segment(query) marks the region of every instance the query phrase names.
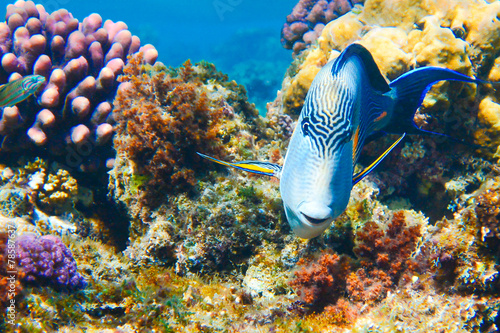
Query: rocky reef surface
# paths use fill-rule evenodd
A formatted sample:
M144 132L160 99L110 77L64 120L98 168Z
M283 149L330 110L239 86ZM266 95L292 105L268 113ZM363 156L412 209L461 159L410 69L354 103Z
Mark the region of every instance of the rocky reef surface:
M171 69L156 61L152 47L123 57L113 96L108 98L111 133L107 142L114 154L94 155L108 158L110 170L68 167L56 154L16 153L0 160L0 304L3 314L0 331L39 332L494 332L500 326L499 269L500 255L500 170L498 159L497 92L488 83L478 87L455 83L438 84L429 92L415 119L425 129L452 134L466 145L438 137L411 137L369 176L354 187L348 207L324 234L312 240L298 239L286 223L277 180L245 174L200 159L197 151L228 161L261 160L282 163L297 115L314 74L329 60L335 58L349 43L358 42L370 49L383 74L390 80L418 66L440 65L486 80L497 81L500 2L455 0L427 2L370 0L326 24L317 40L297 55L275 100L268 103L266 118L248 101L245 88L205 61ZM12 34L28 25L18 7L30 13L43 7L19 0L7 10L8 17L16 14ZM379 152L380 141L366 145L360 164L370 163ZM29 98L19 112L39 112L41 99ZM67 123L58 133L66 136L70 128ZM78 143L66 140L65 144L78 148ZM86 24L78 23L75 32Z

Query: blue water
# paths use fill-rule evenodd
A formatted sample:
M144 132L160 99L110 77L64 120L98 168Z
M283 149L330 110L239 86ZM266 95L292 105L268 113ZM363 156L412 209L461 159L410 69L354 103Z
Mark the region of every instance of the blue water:
M274 99L282 81L285 72L292 59L290 51L283 49L280 43L280 33L281 27L297 0L228 0L182 1L143 0L139 1L123 0L90 1L74 0L45 0L36 2L44 5L49 12L59 8L66 8L80 21L93 12L99 13L105 19L125 22L133 34L141 37L141 44L151 43L159 50L159 60L168 66L180 66L187 58L194 62L205 60L215 63L218 69L228 74L233 79L247 88L250 100L256 104L261 114L265 114L265 103Z

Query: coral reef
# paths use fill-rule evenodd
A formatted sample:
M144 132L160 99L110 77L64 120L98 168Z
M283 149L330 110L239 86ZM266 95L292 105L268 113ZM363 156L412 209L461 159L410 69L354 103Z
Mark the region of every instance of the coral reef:
M5 156L0 167L0 255L5 253L9 228L14 228L18 237L19 281L15 286L16 329L28 332L140 332L145 331L174 332L358 332L381 331L416 332L495 332L500 319L499 239L500 171L491 151L482 157L467 148L434 138L408 138L372 173L353 188L347 210L320 236L309 241L298 238L289 232L275 179L246 174L197 159L196 150L228 161L267 160L282 164L302 99L317 70L354 40L363 43L373 54L384 73L390 80L413 68L429 64L445 66L489 80L499 74L495 51L497 19L490 16L500 10L499 4L460 0L453 3L367 0L364 4L327 24L318 40L295 58L277 98L269 104L266 119L248 102L245 89L205 61L170 69L158 63L152 66L146 58L156 53L145 50L131 56L115 86L117 96L104 121L115 127L116 158L109 176L108 191L88 186L95 181L46 157ZM415 121L429 131L440 128L461 138L475 138L478 143L495 143L497 93L487 85L477 88L450 82L431 90ZM61 10L49 17L29 2L19 1L9 9L8 28L32 29L31 7L39 12L39 22L55 20L62 32L72 21ZM319 11L327 1L302 1L295 11L307 10L320 21L327 15ZM366 145L360 163L371 163L380 153L379 141ZM10 289L4 256L0 257L0 292ZM2 125L24 106L36 106L31 96L14 109L5 108ZM72 31L97 37L97 29L88 34L82 29L97 17L93 16ZM478 133L475 113L485 111L479 124L485 130ZM37 64L17 53L18 63ZM64 147L79 147L69 139ZM64 128L66 135L79 121ZM0 331L8 330L5 316ZM48 147L56 137L47 134ZM0 77L9 80L2 66ZM38 98L51 89L48 85Z
M452 220L444 220L439 222L431 234L427 247L433 266L437 268L438 276L443 285L452 290L466 290L476 292L491 292L496 293L499 281L498 266L497 262L500 254L498 250L498 239L495 232L498 221L497 215L489 215L498 209L496 201L499 185L499 177L487 179L481 187L471 194L463 194L464 200L459 202L459 206ZM453 242L448 241L453 238Z
M72 290L84 288L87 284L84 278L78 273L76 264L70 251L61 240L56 236L49 235L40 237L34 234L24 234L17 237L16 242L16 252L18 264L25 274L24 280L28 282L33 282L40 285L48 284L57 288Z
M247 101L244 89L207 63L192 65L188 62L178 69L167 69L161 66L143 66L139 58L131 60L125 71L123 86L115 102L115 116L117 120L117 134L115 138L117 157L110 175L110 191L116 200L124 204L131 219L129 256L147 262L159 260L175 266L178 273L206 272L233 267L254 252L263 240L276 238L280 233L269 229L283 222L282 210L278 202L277 184L264 179L252 180L215 178L215 174L207 174L206 170L216 165L201 163L196 151L215 155L224 158L247 159L262 153L271 155L262 158L280 158L282 146L269 142L269 138L281 136L284 129L278 126L270 128L254 107Z
M411 69L428 65L446 67L465 74L485 79L495 80L495 56L491 51L491 46L500 43L498 36L494 32L499 28L497 19L488 20L479 13L486 12L492 15L500 10L497 3L457 1L456 6L470 9L470 15L465 15L460 11L455 11L444 2L414 4L410 1L405 1L394 4L390 1L367 1L359 13L350 12L327 24L323 30L317 44L311 46L295 60L283 85L283 101L286 113L298 114L302 106L304 97L315 75L326 62L335 58L349 43L357 42L366 47L372 54L383 75L392 80ZM433 131L451 133L470 142L474 139L478 145L495 145L496 132L494 128L496 94L487 85L478 87L447 82L436 85L426 97L416 119L418 125ZM475 120L479 110L480 128ZM401 20L401 12L410 13Z
M323 29L326 24L350 11L356 4L362 4L364 0L300 0L295 6L291 14L287 16L286 21L281 32L281 42L284 47L288 49L293 49L294 54L298 54L302 50L306 48L310 45L320 36Z
M0 23L0 56L1 54L0 84L31 74L37 74L45 77L46 83L37 100L30 99L15 106L4 109L1 122L9 126L3 126L0 134L2 153L12 151L18 152L27 148L36 150L36 146L42 146L55 156L64 156L63 161L71 167L79 167L86 170L93 170L104 165L105 159L113 156L108 142L113 133L113 122L110 116L112 109L112 102L118 85L117 78L121 74L128 55L143 51L145 61L152 64L156 61L157 53L153 46L148 45L141 47L139 38L132 35L124 22L103 21L99 14L92 14L80 23L67 10L61 9L48 14L42 5L36 5L31 1L18 1L14 4L8 5L5 23Z

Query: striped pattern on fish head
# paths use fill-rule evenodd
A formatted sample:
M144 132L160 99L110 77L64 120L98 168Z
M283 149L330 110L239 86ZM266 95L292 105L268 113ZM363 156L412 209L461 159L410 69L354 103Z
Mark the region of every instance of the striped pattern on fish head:
M21 86L25 93L29 95L30 95L37 91L40 86L45 82L45 78L43 76L39 75L32 75L22 78Z
M0 107L7 107L12 106L24 100L37 91L40 86L45 82L45 77L38 75L30 75L25 77L15 80L1 86L0 87Z
M331 223L334 219L344 211L348 203L352 185L356 128L359 122L359 89L358 79L363 73L356 61L344 62L342 68L337 68L335 60L324 66L315 78L307 95L305 103L290 142L281 175L280 188L288 221L295 233L302 238L312 238L321 234Z

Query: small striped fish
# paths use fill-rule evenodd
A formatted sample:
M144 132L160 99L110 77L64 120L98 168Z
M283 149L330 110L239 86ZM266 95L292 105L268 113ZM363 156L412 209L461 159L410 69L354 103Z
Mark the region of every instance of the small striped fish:
M224 162L202 154L198 155L218 163L251 172L280 178L280 190L288 222L295 233L301 238L312 238L321 234L347 207L352 187L377 166L407 134L416 134L421 131L413 122L414 114L421 103L431 85L441 80L453 80L474 83L482 82L445 68L427 67L413 70L401 76L388 84L380 72L369 51L359 44L351 44L338 57L324 66L314 79L306 97L305 102L289 144L283 167L266 162L250 161L234 163ZM402 135L380 157L358 174L354 174L354 168L367 137L383 131Z
M24 100L37 91L37 90L45 81L45 77L38 75L30 75L25 77L12 81L6 84L0 86L0 107L7 107L12 106Z

